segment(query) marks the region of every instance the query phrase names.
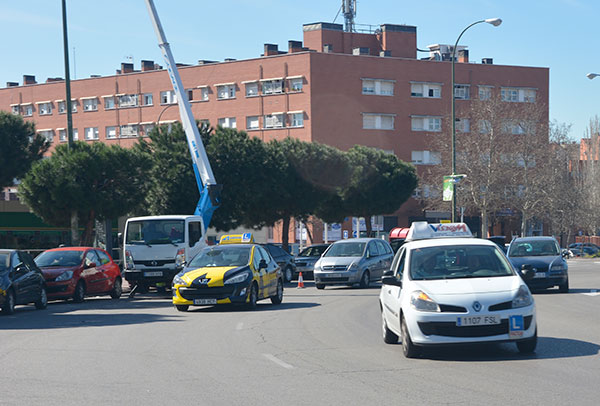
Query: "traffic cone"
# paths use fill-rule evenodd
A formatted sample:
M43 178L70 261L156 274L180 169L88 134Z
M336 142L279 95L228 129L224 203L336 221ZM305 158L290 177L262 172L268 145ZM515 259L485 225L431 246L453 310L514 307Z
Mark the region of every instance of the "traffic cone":
M297 288L302 288L306 287L304 285L302 272L300 272L298 278L298 283Z

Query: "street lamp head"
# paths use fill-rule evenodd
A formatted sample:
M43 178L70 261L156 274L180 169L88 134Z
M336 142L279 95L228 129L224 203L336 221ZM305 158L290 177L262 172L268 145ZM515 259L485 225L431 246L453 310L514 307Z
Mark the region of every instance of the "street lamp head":
M594 73L588 73L586 76L587 78L591 80L598 76L600 76L600 74Z
M502 19L498 18L492 18L484 20L487 23L492 25L496 27L498 26L502 23Z

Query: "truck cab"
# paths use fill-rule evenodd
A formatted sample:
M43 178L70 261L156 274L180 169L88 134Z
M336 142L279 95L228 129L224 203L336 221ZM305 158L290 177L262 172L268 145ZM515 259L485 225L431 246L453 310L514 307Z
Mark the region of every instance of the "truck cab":
M194 215L160 215L129 218L126 223L123 238L124 277L131 286L136 285L143 290L151 286L170 286L174 276L182 269L186 262L196 255L201 249L207 245L205 235L203 235L204 225L202 217Z

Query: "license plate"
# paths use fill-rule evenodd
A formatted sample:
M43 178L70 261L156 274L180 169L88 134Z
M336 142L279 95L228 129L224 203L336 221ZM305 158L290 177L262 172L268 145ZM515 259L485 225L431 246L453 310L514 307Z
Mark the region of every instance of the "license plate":
M163 272L161 271L153 271L149 272L144 272L144 276L147 277L161 277L163 276Z
M534 278L544 278L546 277L546 273L544 272L537 272L534 274Z
M472 316L458 317L456 323L457 326L472 326L489 325L493 325L500 324L501 320L500 316L486 315L480 316Z
M213 305L217 304L217 299L213 299L215 298L211 299L194 299L194 305Z
M325 274L324 277L327 278L334 278L338 276L337 274Z

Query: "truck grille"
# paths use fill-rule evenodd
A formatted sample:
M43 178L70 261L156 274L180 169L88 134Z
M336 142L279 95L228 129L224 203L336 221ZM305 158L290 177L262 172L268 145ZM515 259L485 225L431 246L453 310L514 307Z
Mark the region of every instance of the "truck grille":
M175 259L165 259L161 260L134 260L134 264L139 265L143 265L147 267L158 267L163 266L167 264L173 264L175 263Z

